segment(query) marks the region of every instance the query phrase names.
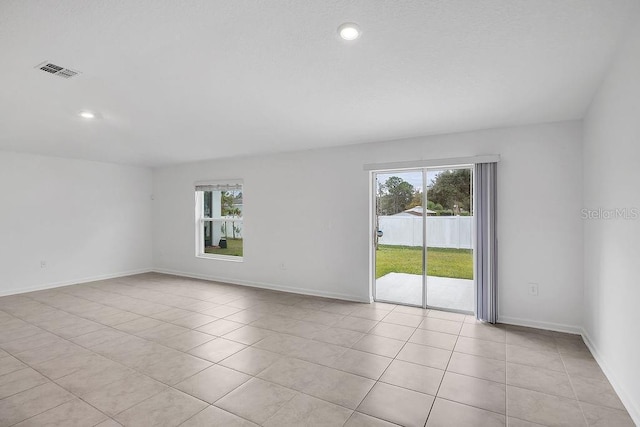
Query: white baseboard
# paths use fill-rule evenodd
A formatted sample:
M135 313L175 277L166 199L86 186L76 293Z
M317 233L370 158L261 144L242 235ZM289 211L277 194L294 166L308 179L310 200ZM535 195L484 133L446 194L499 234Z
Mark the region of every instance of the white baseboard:
M96 281L100 280L104 280L127 276L138 274L147 273L153 271L151 268L146 268L115 273L93 276L62 281L21 288L5 290L0 290L0 296L14 295L36 291L44 290L73 285Z
M301 288L278 285L270 283L250 281L240 280L228 278L196 274L168 269L156 268L154 272L174 275L178 276L226 283L243 286L293 293L297 294L322 297L356 302L369 303L371 302L369 298L340 293L312 290Z
M498 316L498 323L529 327L547 330L568 333L581 335L582 331L582 327L577 326L548 322L538 321L534 320L517 318L506 316Z
M629 395L625 388L619 380L619 377L614 372L609 365L603 358L587 332L583 329L581 334L585 343L604 373L627 410L630 416L636 425L640 426L640 402L634 401Z

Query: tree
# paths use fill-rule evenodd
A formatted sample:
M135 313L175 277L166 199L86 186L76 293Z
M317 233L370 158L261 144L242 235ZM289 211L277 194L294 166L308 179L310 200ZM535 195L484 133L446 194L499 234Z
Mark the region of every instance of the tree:
M427 208L430 210L435 211L441 211L444 209L442 205L438 203L436 203L431 200L429 200L427 204Z
M452 211L455 214L459 214L464 211L471 212L471 173L470 169L457 169L442 172L433 180L428 188L427 194L428 200L436 205L441 205L441 209Z
M414 196L414 188L411 184L396 176L392 176L387 179L384 184L379 185L378 192L378 210L380 215L393 215L407 209Z
M230 192L226 191L221 193L221 216L229 216L233 215L234 205L233 207L234 201L234 195Z
M422 206L423 193L419 190L415 190L414 195L413 193L412 199L410 203L407 207L408 209L419 206Z
M242 201L242 192L226 191L221 193L221 215L225 217L240 217L242 214L241 209L234 204ZM236 239L237 234L240 232L240 228L235 225L235 221L231 221L232 238ZM228 226L225 220L221 228L221 232L227 237Z

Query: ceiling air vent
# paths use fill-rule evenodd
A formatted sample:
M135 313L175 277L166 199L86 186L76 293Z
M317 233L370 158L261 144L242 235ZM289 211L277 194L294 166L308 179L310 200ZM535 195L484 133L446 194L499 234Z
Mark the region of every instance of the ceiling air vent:
M43 62L35 67L43 71L64 78L70 78L80 73L48 62Z

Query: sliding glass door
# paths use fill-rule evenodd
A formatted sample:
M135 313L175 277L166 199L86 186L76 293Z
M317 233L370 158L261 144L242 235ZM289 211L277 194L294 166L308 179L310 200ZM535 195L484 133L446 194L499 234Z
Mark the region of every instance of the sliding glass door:
M430 168L426 170L427 180L426 202L428 209L426 236L426 250L428 255L427 284L426 289L428 307L464 312L474 312L473 256L473 209L472 170L470 166L455 168Z
M376 226L375 249L375 296L376 300L423 307L425 295L424 286L425 274L425 249L423 243L425 222L421 212L423 195L424 175L422 169L390 173L382 172L374 174L375 193L375 222Z
M409 170L373 172L374 193L374 268L375 272L374 295L375 300L401 304L471 313L474 309L473 258L473 211L472 170L470 166L441 168L425 168Z

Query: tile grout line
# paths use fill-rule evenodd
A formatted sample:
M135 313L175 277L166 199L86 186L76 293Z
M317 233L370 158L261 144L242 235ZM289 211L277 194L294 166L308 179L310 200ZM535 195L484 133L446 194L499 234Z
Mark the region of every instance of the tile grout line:
M357 413L357 410L361 404L365 401L371 392L376 386L380 381L379 378L382 378L388 369L391 364L396 360L397 356L402 350L406 345L408 342L409 337L404 343L403 345L393 358L389 364L385 369L378 379L376 380L375 381L373 385L365 395L363 398L356 407L357 408L353 411ZM384 421L387 421L393 424L395 424L395 423L389 420L385 419ZM366 415L371 416L374 418L379 418L375 416L371 415L365 413ZM394 311L392 310L387 314L387 315ZM418 328L414 328L414 333L415 331ZM378 323L382 322L383 318ZM387 383L382 383L385 384Z
M416 327L414 327L414 330L409 338L405 341L404 342L403 346L398 352L396 355L396 357L393 358L392 361L387 367L381 376L376 380L373 380L377 382L374 385L381 381L378 379L381 378L384 374L392 362L396 359L397 355L398 354L399 354L407 343L409 343L411 338L415 333L416 332L422 328ZM353 372L343 371L339 369L324 365L312 362L313 361L307 361L303 359L299 359L305 361L308 363L316 364L316 365L332 369L340 370L338 371L344 372L351 375L355 375L363 378L371 380L371 378L362 376L362 375L351 373ZM188 377L181 381L185 381L187 379L200 373L204 370L208 369L210 367L208 367ZM274 332L295 337L296 338L307 339L301 337L284 333L276 331L274 331ZM231 357L235 354L237 354L237 352L233 354L228 356L224 359L220 360L220 362L221 362L225 360L230 357ZM451 350L451 354L447 363L447 367L454 351L454 350ZM132 369L141 374L148 377L149 376L141 372L139 372L135 369L131 368L129 369ZM123 364L119 362L108 358L107 359L114 361L114 362L122 365ZM173 387L174 386L164 383L168 386L176 390L178 390ZM135 336L134 334L123 332L124 333L131 336ZM404 387L399 387L406 390L415 391ZM445 370L443 372L443 379L444 377L444 373L445 375L447 371L446 367ZM459 336L460 335L456 335L456 343ZM214 366L215 365L219 364L219 362L214 362ZM435 397L434 395L434 403L437 396L437 392ZM381 323L383 319L382 320L377 322L377 324ZM461 328L464 323L465 322L461 322ZM282 357L292 357L290 356L282 355L284 356ZM236 371L245 374L247 374L241 371ZM422 316L424 321L424 318L426 318L426 316ZM101 356L103 356L101 354L97 353L95 353ZM425 366L427 365L423 365L417 364L420 366ZM263 340L259 340L258 342L254 343L255 344ZM257 375L252 377L258 378ZM128 368L129 368L129 367L125 365L122 366L124 366ZM150 377L154 380L157 381L154 378ZM274 383L274 384L279 385L281 384ZM426 347L432 347L427 345ZM349 349L345 349L346 352ZM264 380L270 382L272 381L266 380ZM468 406L472 406L473 408L473 404ZM350 407L345 409L349 409L350 411ZM93 333L91 332L90 332L86 334ZM300 393L307 394L303 392L302 392ZM144 338L139 337L139 338L144 339ZM158 381L161 383L162 383L162 381ZM401 326L405 326L403 325L398 325ZM455 350L455 345L454 344L454 348ZM437 347L433 347L434 348L439 348ZM326 402L331 403L333 402L328 402L328 401ZM462 403L460 402L455 402L458 403ZM298 359L296 358L294 357L294 359ZM406 363L410 363L412 362L408 362ZM450 399L446 399L444 400L448 400ZM482 409L484 408L480 408L478 409ZM153 344L153 341L149 341L152 342ZM401 359L397 359L398 361L399 360ZM370 328L373 329L373 328L374 327ZM257 347L256 347L256 348L260 349ZM90 347L89 350L91 350ZM259 378L259 379L263 379L261 378ZM436 331L431 331L434 332ZM218 338L220 337L215 337ZM267 369L266 367L265 370ZM441 382L443 381L442 379ZM383 383L386 384L388 383ZM439 389L440 385L438 388ZM311 396L314 397L316 396ZM319 399L322 400L324 399ZM337 405L340 406L342 405Z
M60 338L65 341L82 348L90 352L91 353L104 358L112 362L122 366L127 369L130 369L138 374L150 379L163 385L179 392L183 393L181 390L176 389L171 385L150 376L138 370L139 369L132 368L116 360L114 360L108 357L96 352L90 348L76 343L51 331L48 331L30 322L23 319L19 319L38 328L46 331ZM71 395L84 402L109 418L109 419L113 419L112 417L106 414L94 406L63 386L59 384L56 380L49 377L34 367L29 364L25 365L42 375L57 386L64 390ZM168 390L164 390L158 392L127 408L114 415L114 417L125 411L146 401ZM106 384L102 386L106 387L122 379L117 379ZM41 362L43 363L60 358L68 356L60 356ZM74 371L57 379L63 378L69 375L72 375L78 371ZM144 338L136 336L137 338L153 343L158 344L154 342L147 340ZM78 337L99 331L97 330L80 335ZM123 332L108 326L103 329L113 329L120 332ZM197 397L184 393L186 394L201 401L203 400L197 398ZM201 372L204 370L209 368L210 366L197 372L196 374ZM130 336L135 336L135 335L124 332L125 333ZM37 414L38 415L49 410L49 409ZM40 302L42 304L49 305L44 303ZM203 402L209 405L208 402ZM209 361L207 361L207 362L214 363Z
M76 317L86 319L98 325L104 326L104 328L101 328L95 331L91 331L77 336L78 337L66 338L61 336L54 332L49 331L31 323L31 322L23 320L23 319L12 314L9 314L14 318L19 319L27 324L31 324L31 325L36 327L40 330L45 331L60 338L66 342L77 345L82 348L88 349L91 353L96 354L107 359L124 366L128 368L128 366L107 357L88 348L73 342L71 339L83 336L101 330L105 330L109 329L117 331L122 333L128 336L133 336L152 343L175 350L182 354L194 356L187 352L190 350L184 351L175 349L166 346L155 340L146 338L140 337L132 333L121 331L113 327L119 324L110 325L106 325L91 319L85 318L80 314L88 312L84 311L80 313L76 313L68 312L62 308L49 305L39 300L28 297L32 300L40 304L46 305L60 311ZM391 310L380 320L370 319L368 320L375 320L375 325L370 329L366 332L357 331L353 331L364 334L359 340L354 343L350 345L342 346L344 345L336 345L344 348L343 354L354 346L365 336L370 335L374 335L369 333L372 329L381 323L384 323L396 325L396 323L383 322L388 315L392 313L409 314L407 313L403 313L399 311L398 312L394 311L400 306L396 306ZM390 362L379 377L376 379L372 388L376 385L381 382L380 379L386 372L391 364L396 360L401 360L397 359L397 355L401 352L410 341L411 337L421 328L418 327L413 327L413 331L410 336L407 340L402 340L403 342L402 346L393 358L392 357ZM438 386L438 390L434 398L434 403L440 388L444 380L444 376L448 371L453 354L455 351L455 346L461 336L461 329L456 336L456 342L447 362L447 366L446 366L444 371L443 378ZM230 303L238 300L244 298L244 296L241 296L233 299L228 302L223 304L213 303L219 306L227 306L237 308L241 310L238 312L247 311L253 306L245 307L247 308L237 307L230 304ZM336 368L318 363L313 362L305 360L306 362L331 369L333 369L353 375L372 380L371 378L357 374L352 373L354 372L343 371L342 369ZM86 298L72 294L63 292L58 292L62 295L68 295L72 297L82 299L88 301L88 303L92 303L101 304L96 301L91 300L87 300ZM152 319L157 320L166 324L176 325L171 322L164 320L156 319L150 316L154 314L144 315L140 315L137 313L133 313L143 318L148 318ZM286 315L282 317L294 320L294 321L307 322L305 319L297 317L294 316ZM120 295L124 296L128 298L133 298L138 299L144 301L149 301L139 297L133 297L127 294L121 294L116 292L108 291L115 295ZM192 311L192 310L182 308L182 307L171 306L167 306L167 310L160 311L160 313L174 309L179 309L187 311ZM263 303L268 304L278 304L268 299L260 299L261 302L254 305L258 305ZM143 289L149 291L167 294L170 295L174 295L167 292L157 291L143 286L139 286ZM290 335L297 338L306 339L310 338L285 333L276 331L273 331L281 334L286 335ZM227 356L223 359L218 362L213 363L210 367L218 364L238 353L238 351L232 355ZM584 411L580 402L577 398L575 399L578 403L580 407L583 417L586 422L586 417ZM123 312L129 312L128 310L124 310L118 307L107 305L102 304L105 308L108 307L112 307ZM184 333L188 331L197 331L197 328L185 327L186 331L178 333L177 335ZM291 304L286 304L286 306L301 308L302 307L298 307L298 304L302 304L302 302ZM315 311L324 313L337 314L337 313L329 311L310 309ZM572 377L568 375L572 389L575 395L575 387L571 378ZM343 318L351 316L352 317L356 317L361 318L357 316L353 316L353 311L348 314L344 315L340 314ZM566 364L564 359L561 353L561 358L565 372L567 374L566 368ZM243 324L239 329L247 326L252 326L250 323L238 322ZM224 335L215 335L212 341L219 338L224 338ZM263 340L260 340L250 345L242 344L248 346L244 348L252 347L256 344ZM202 370L182 380L183 381L196 375L202 371ZM135 285L125 284L125 286L135 289L136 287ZM253 378L258 378L257 375L258 375L265 370L258 372L258 374L254 375L249 375ZM329 325L321 324L320 325L326 326L325 330L334 327ZM505 356L505 372L507 366L509 362L507 361ZM367 351L361 350L356 351L362 351L366 353L371 354L378 355L375 353L371 353ZM15 359L20 360L14 357L12 353L6 353L11 357ZM142 332L146 330L154 328L155 327L153 327L146 329L136 332L138 333ZM176 390L174 387L165 383L169 388ZM199 299L197 300L205 302L211 302L206 299L203 300ZM312 341L322 343L322 341L314 340L316 339L311 338ZM179 296L189 298L185 295L175 294ZM506 404L507 393L505 393L505 408ZM38 372L38 371L27 364L28 367ZM186 314L185 316L181 316L180 318L188 316L193 314ZM463 320L461 328L464 327L465 322ZM299 392L295 392L305 395L307 394L303 392ZM318 322L309 322L308 323L312 324L316 324ZM286 357L291 357L281 354L279 356ZM195 314L202 312L194 311L192 312ZM146 377L149 375L142 373L140 373ZM506 379L505 380L505 388L507 388ZM151 377L155 381L162 383L162 381L155 380ZM234 331L229 331L226 335L231 333ZM431 408L428 416L430 416L432 408ZM154 302L156 304L163 305L162 303L158 303ZM363 401L367 397L369 393L368 392ZM232 316L234 314L230 314L230 315L224 317ZM505 350L507 344L505 340ZM71 395L75 396L73 393L69 392ZM193 397L199 400L196 396L191 396ZM139 372L135 369L129 368L135 370L133 371ZM261 378L260 379L264 381L268 381ZM407 325L397 325L399 326L405 326ZM556 352L558 350L556 344ZM94 290L98 288L93 287ZM44 376L45 378L49 379L48 377ZM163 283L161 282L154 282L157 283ZM443 320L449 320L447 319L440 319ZM530 366L528 365L521 365L524 366ZM232 293L231 291L226 293ZM210 298L216 298L215 296ZM438 346L433 348L439 348ZM202 369L208 369L209 367ZM411 390L410 388L405 390ZM333 402L327 402L334 404ZM530 348L528 347L522 347L525 348ZM484 357L482 356L476 356L479 357ZM55 357L51 360L56 359ZM47 292L46 290L42 292ZM224 318L219 318L219 320ZM125 321L121 323L126 323ZM544 333L540 335L545 335ZM17 340L23 338L18 338ZM428 345L427 345L429 347L433 347ZM257 346L253 348L258 348ZM303 358L299 360L304 360ZM425 366L424 364L420 366ZM242 372L241 370L237 372ZM372 390L370 388L369 392ZM229 393L233 391L232 389ZM81 400L83 399L77 397ZM322 398L318 400L323 400ZM207 403L208 407L210 405ZM350 410L350 408L345 408ZM43 347L41 346L36 348ZM194 303L194 305L198 303ZM201 325L200 327L205 325ZM334 326L338 328L340 327ZM199 345L194 347L198 347ZM243 372L243 374L247 374ZM404 389L404 387L400 387ZM25 338L29 337L24 337Z
M46 378L52 383L64 390L66 392L95 409L99 412L106 416L110 419L114 419L113 418L82 398L58 383L56 380L48 376L42 372L37 369L37 368L27 364L27 366ZM153 380L163 384L162 382L155 379L145 374L143 374L134 369L128 367L119 362L109 359L105 357L105 358L113 362L121 365L128 369L131 369L135 371L139 374L147 377ZM156 393L140 402L135 404L130 407L125 409L114 415L114 416L119 414L142 402L147 400L158 395L158 394L162 393L167 390L163 390ZM118 379L104 385L105 387L119 381ZM39 415L50 410L55 408L50 408L36 415ZM56 406L57 407L63 404L67 403L73 399L65 402L61 404ZM104 357L98 353L92 352L94 354ZM53 358L44 362L57 359L58 358ZM76 371L69 374L68 375L73 375ZM66 377L67 375L64 376L57 379ZM27 420L28 418L24 420L18 422L21 422ZM66 357L65 355L60 357Z
M35 327L42 330L50 333L53 335L55 335L65 341L78 346L84 348L92 353L105 358L113 362L123 366L126 368L131 369L139 374L149 378L160 383L162 383L171 388L179 392L184 393L180 390L176 389L171 385L158 380L152 377L150 377L146 374L128 366L123 364L120 362L116 360L114 360L99 353L97 353L90 348L76 343L67 338L61 336L55 333L42 328L41 327L18 317L17 318L26 323L30 324ZM78 335L77 337L73 337L71 338L76 338L85 335L95 332L96 332L102 329L111 329L125 334L128 336L134 336L140 339L153 343L157 344L162 346L162 344L157 343L157 342L140 337L132 333L124 331L114 328L113 327L109 325L105 325L98 322L95 322L106 327L93 331L88 332L84 334ZM64 312L73 316L82 318L81 316L77 316L76 314L68 312L67 311L62 309L42 302L36 299L30 297L26 297L41 304L46 305L60 311ZM84 400L70 391L65 388L61 386L56 382L45 375L42 376L44 376L51 381L66 391L70 394L83 401L84 403ZM132 406L136 406L156 396L163 392L159 392L149 397L140 402L139 402ZM219 364L215 362L211 362L214 364L192 375L193 376L212 366ZM87 298L78 297L75 295L64 293L66 295L70 295L74 297L87 300L86 299ZM141 315L137 313L133 314L138 314L141 318L142 317L150 318L149 316ZM253 376L253 378L256 378L265 381L270 382L270 381L259 378L257 376ZM359 375L344 371L341 371L352 375L354 375L359 376ZM42 374L42 373L38 371L34 368L27 364L27 366L28 366L33 369ZM293 390L297 393L298 393L307 394L296 390ZM197 397L190 395L187 393L184 394L186 394L199 400ZM118 381L119 380L116 380L107 384L108 385ZM131 407L119 412L121 413L131 408ZM123 311L127 311L128 310L123 310L117 307L113 307ZM202 401L205 403L209 406L212 406L207 402ZM216 336L216 339L223 337L221 336ZM376 321L376 325L380 323L380 321ZM335 369L336 368L332 368L325 366L327 368L331 369ZM331 403L335 405L335 403L326 401L325 402ZM57 359L59 357L54 358L50 359L51 360ZM276 383L272 383L277 385L282 387L282 386ZM105 414L104 415L111 419L112 418ZM293 335L292 336L299 338L303 338ZM96 302L94 301L88 300L86 301L92 302ZM352 409L344 407L344 408L350 410ZM97 408L95 409L102 413L102 411L99 411ZM184 352L180 352L182 353L189 354L185 352ZM11 314L11 316L15 317L17 316L15 316ZM318 366L323 366L325 365L319 365L318 363ZM370 378L362 377L368 379L370 380ZM139 332L143 332L142 329L141 331L137 331ZM231 357L233 355L231 355L227 357ZM310 396L315 398L317 398L314 396ZM94 321L90 319L89 319L87 320ZM211 361L206 360L210 363ZM93 407L93 406L86 402L88 404ZM153 328L152 326L151 328L147 328L149 329ZM233 391L232 389L229 393ZM227 305L225 304L220 304L223 305ZM128 323L126 322L121 322L124 323ZM314 363L312 362L307 362L310 363ZM108 307L112 307L114 306L110 306ZM169 323L171 322L167 322L165 323ZM374 325L371 329L373 329ZM190 330L194 330L196 329L192 329ZM345 351L347 350L349 349L345 349ZM324 399L320 399L318 400L322 400ZM351 410L353 411L355 412L355 410ZM220 360L223 361L224 359ZM247 326L246 323L245 326ZM122 294L117 294L120 295ZM124 295L127 296L129 295ZM168 310L163 310L166 311ZM133 319L136 320L138 319ZM153 319L156 320L158 319ZM278 331L273 331L276 332ZM280 333L282 332L277 332ZM234 353L235 354L238 352ZM64 356L59 356L62 357ZM340 406L342 405L337 405Z
M434 396L434 400L428 412L427 418L424 425L426 426L430 417L436 402L438 398L438 394L439 392L447 372L448 372L448 368L460 335L459 334L465 322L463 321L458 332L456 336L456 341L453 346L452 350L444 370L442 378L439 383L436 392Z
M575 388L571 375L570 376L564 359L558 348L558 353L560 354L560 358L564 367L571 387L582 416L585 424L583 425L588 426L589 424L586 415L584 411L583 406L578 398L578 394ZM557 348L557 343L556 346Z
M9 425L8 427L14 426L21 423L29 420L51 410L55 409L68 403L74 400L75 399L71 399L69 400L61 403L53 407L33 415ZM106 418L108 419L112 419L100 411L96 408L93 409L95 409L99 412L108 417ZM102 420L95 424L94 425L94 426L102 422L106 421L107 420ZM80 398L74 395L75 398L81 400Z
M349 410L356 412L350 408L344 407L335 403L327 401L323 399L313 396L307 394L303 392L294 389L290 389L296 393L298 393L309 396L316 399L321 400L334 405L340 406L348 410ZM278 386L283 387L283 386L277 383L261 378L256 375L251 375L249 374L250 377L260 380L271 383ZM237 352L230 355L226 357L218 362L211 362L215 365L218 365L226 368L225 366L221 365L219 365L219 363L231 357L244 349L242 349ZM273 330L270 330L270 331L285 335L294 336L292 337L298 338L307 339L306 338L281 332ZM216 400L216 401L220 400L225 396L229 394L250 380L247 380L247 381L235 388L226 393L225 395ZM200 371L181 381L186 381L187 379L199 374L200 373L205 370L211 368L209 367L208 367ZM310 361L306 361L306 362L318 365L319 366L325 367L327 368L339 370L335 368L331 368L327 366L315 363ZM247 373L240 371L238 371L232 368L227 368L244 374L247 375ZM352 375L354 375L359 376L359 375L344 371L341 371ZM210 406L215 406L215 402L212 404L208 404L208 402L205 402ZM216 340L218 338L222 338L225 336L216 336ZM251 326L251 324L244 324L244 326ZM260 372L262 372L267 369L269 368L267 367ZM175 389L174 387L170 385L166 384L170 387ZM233 414L242 418L244 418L237 414ZM253 343L251 346L247 346L247 348L249 347L253 347ZM291 357L289 356L281 355L284 357ZM289 319L297 320L298 319L292 318ZM218 408L223 410L225 409L220 408L216 406ZM288 318L290 317L283 316L283 317ZM364 378L369 379L371 378L361 377ZM324 311L327 313L331 313L332 312L328 312ZM176 389L178 391L183 392L180 390ZM234 331L231 331L227 333L230 333ZM345 351L349 349L345 348ZM305 360L303 359L299 359L303 361ZM259 342L263 340L259 340L258 342ZM256 347L254 347L258 349L260 348ZM227 304L223 304L221 305L225 305ZM134 334L130 334L128 335L132 335ZM240 343L244 345L246 344ZM379 323L378 321L376 324ZM234 314L229 315L230 316ZM196 329L191 329L194 330ZM287 388L289 387L284 387Z
M111 417L90 403L86 401L76 394L57 383L56 381L34 367L27 364L29 368L37 372L44 377L49 381L49 383L54 384L66 392L74 397L62 403L32 416L24 419L13 424L14 425L39 415L63 405L68 403L75 399L77 399L85 403L90 406L97 411L107 417L107 419L111 419ZM45 385L48 383L46 383L37 386ZM98 423L102 422L107 420L103 420ZM30 390L36 387L32 387Z
M305 393L305 392L287 387L270 380L257 376L268 369L274 364L272 364L266 367L259 372L255 375L248 374L245 372L239 371L233 368L229 368L223 365L219 365L219 363L233 356L234 355L230 355L216 364L223 367L242 373L246 375L250 375L254 379L260 380L281 387L291 390L296 394L279 408L278 411L285 405L299 394L311 397L311 398L319 400L329 404L341 407L352 412L351 416L345 421L346 424L353 414L353 413L357 412L357 406L355 410L336 403L328 401L322 398ZM377 382L376 380L356 374L338 369L303 359L286 355L281 353L273 353L278 355L282 358L286 358L298 360L315 365L323 368L334 369L341 372L352 375L360 377L368 380L375 381L374 387ZM254 347L255 344L257 344L268 337L265 337L246 347L249 348L249 347L264 351L272 352L268 350L262 349L259 347ZM233 389L228 392L223 396L216 400L216 402L222 399L229 394L236 390L243 385L251 380L248 380L239 386ZM307 338L297 336L278 331L270 330L271 331L279 334L291 336L296 338L307 339ZM215 401L211 406L215 406L215 407L226 411L226 410L215 405ZM265 421L275 416L276 412ZM237 414L233 414L242 418L247 419ZM345 348L345 352L349 350L351 348ZM377 321L377 325L381 321ZM372 327L370 330L374 328ZM320 343L322 342L316 341Z

